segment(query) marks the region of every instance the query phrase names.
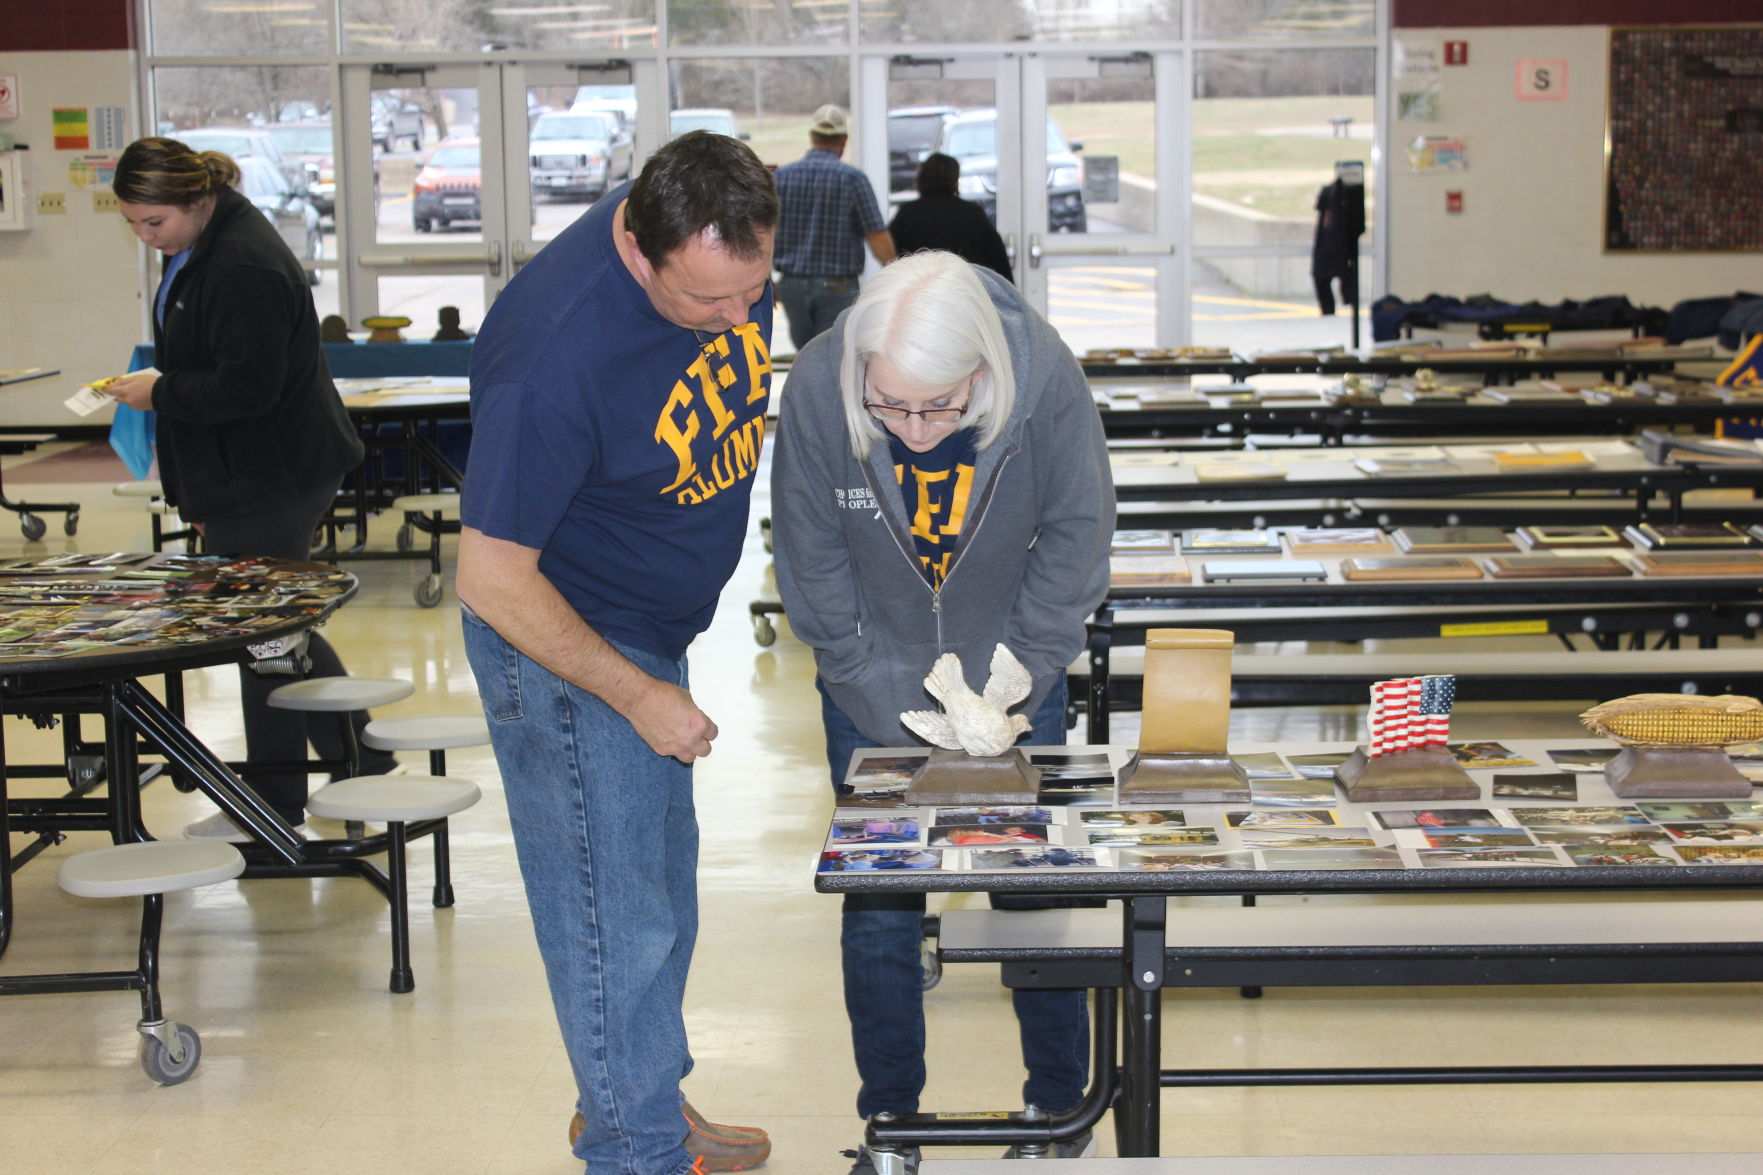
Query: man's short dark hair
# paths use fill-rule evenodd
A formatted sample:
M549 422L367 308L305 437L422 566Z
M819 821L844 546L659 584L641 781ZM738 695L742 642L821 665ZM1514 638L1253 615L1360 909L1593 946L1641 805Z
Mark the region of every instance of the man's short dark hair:
M707 229L736 257L746 261L764 254L763 234L775 228L779 217L779 203L771 173L746 144L730 136L702 130L689 132L668 142L649 158L630 192L624 210L624 227L634 234L638 248L653 267L662 268L668 256Z
M940 153L931 153L921 162L915 177L915 188L921 196L957 195L960 172L959 162L951 156Z

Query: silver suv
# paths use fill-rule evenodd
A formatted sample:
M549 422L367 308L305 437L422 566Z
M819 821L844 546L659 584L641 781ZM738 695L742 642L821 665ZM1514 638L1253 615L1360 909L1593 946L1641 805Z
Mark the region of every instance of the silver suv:
M533 125L528 139L533 194L573 195L596 198L632 174L634 152L631 136L619 128L617 116L602 110L541 113Z
M960 164L959 195L980 204L995 221L997 179L996 108L965 109L945 117L933 150L955 158ZM1069 143L1049 116L1046 127L1047 184L1050 228L1054 231L1087 232L1087 219L1081 191L1081 166L1076 153L1082 149L1082 142Z

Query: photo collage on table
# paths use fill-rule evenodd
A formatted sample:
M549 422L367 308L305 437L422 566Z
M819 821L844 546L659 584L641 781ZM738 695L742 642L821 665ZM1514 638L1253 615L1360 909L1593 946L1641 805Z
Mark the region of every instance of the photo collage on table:
M355 583L351 574L323 564L172 554L74 554L0 561L0 659L52 659L123 646L149 651L250 635L257 631L283 627L292 619L321 616L344 599Z
M1268 752L1233 756L1250 780L1250 805L1120 805L1116 799L1114 761L1105 749L1027 750L1029 762L1042 771L1039 793L1031 804L914 807L904 795L927 752L859 752L817 866L822 873L897 870L995 871L1082 870L1110 872L1617 866L1763 865L1763 799L1613 803L1582 799L1581 780L1616 753L1611 747L1551 749L1546 765L1495 742L1449 743L1448 751L1465 768L1494 768L1484 801L1362 809L1339 803L1332 775L1346 753L1280 755ZM1763 749L1736 747L1734 763L1763 763Z

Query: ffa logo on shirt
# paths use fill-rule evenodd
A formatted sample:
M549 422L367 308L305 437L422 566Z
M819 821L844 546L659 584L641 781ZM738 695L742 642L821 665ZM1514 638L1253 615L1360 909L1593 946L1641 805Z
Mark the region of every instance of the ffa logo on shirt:
M754 475L765 434L765 410L771 368L768 349L757 324L749 322L726 331L703 345L702 351L674 386L655 424L654 439L671 449L677 462L677 475L660 492L682 505L698 505ZM739 355L731 344L731 337L738 342Z
M957 540L963 527L974 476L974 466L968 462L960 462L951 467L927 469L904 463L896 465L895 470L905 495L910 515L910 529L922 571L933 588L940 587L947 573Z

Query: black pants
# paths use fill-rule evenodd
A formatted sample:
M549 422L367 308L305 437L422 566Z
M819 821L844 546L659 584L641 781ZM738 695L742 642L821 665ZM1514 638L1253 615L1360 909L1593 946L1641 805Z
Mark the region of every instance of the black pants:
M312 669L298 676L263 676L241 663L239 670L248 762L288 762L306 759L308 740L321 759L340 759L344 751L338 713L285 710L269 707L267 695L284 684L309 677L346 676L346 670L328 642L313 629L308 648ZM261 511L205 522L204 549L211 554L258 555L301 560L308 559L315 530L335 500L340 480L304 494L295 494ZM297 825L303 821L308 788L306 772L261 772L247 767L242 775L281 816ZM384 774L397 764L391 753L362 748L362 774ZM369 717L364 710L348 714L358 738Z

